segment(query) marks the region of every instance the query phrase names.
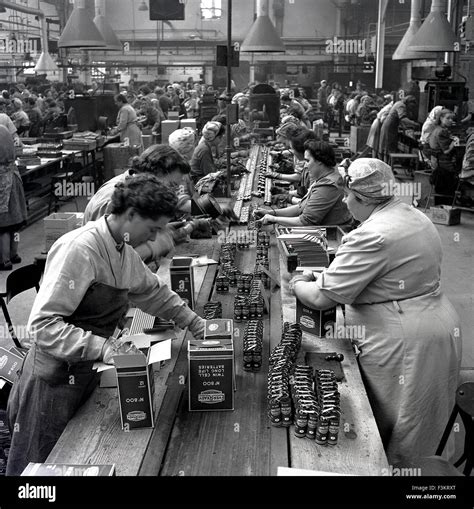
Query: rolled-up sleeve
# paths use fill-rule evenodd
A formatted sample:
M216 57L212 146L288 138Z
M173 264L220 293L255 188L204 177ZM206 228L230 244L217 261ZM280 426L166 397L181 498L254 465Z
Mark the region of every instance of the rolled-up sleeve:
M317 286L326 296L336 302L351 305L369 284L385 273L387 261L383 237L378 233L370 233L359 230L355 230L346 236L344 244L340 247L334 260L329 267L320 276L317 281Z
M51 249L48 257L45 275L32 309L28 323L29 332L38 346L44 351L57 358L73 361L96 360L100 358L103 345L107 338L102 337L65 322L64 318L72 315L79 305L95 278L95 274L91 260L94 254L90 249L78 243L74 245L57 242Z
M302 207L300 218L302 226L318 225L323 224L323 220L334 206L340 197L340 192L336 186L316 186Z

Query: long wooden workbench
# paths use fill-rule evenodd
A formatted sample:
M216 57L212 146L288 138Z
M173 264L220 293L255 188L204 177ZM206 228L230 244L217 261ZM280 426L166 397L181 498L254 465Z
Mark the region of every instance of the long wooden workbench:
M343 366L345 379L340 385L342 414L339 444L333 447L322 447L307 439L295 438L292 428L271 427L267 414L267 381L269 352L281 340L282 320L295 321L294 301L283 284L283 290L276 288L271 292L269 313L265 315L263 365L260 373L244 372L242 362L242 339L246 322L235 323L235 359L236 379L235 410L222 412L189 412L187 389L187 342L191 335L182 333L172 344L172 357L155 375L155 403L156 423L154 429L122 431L120 422L117 389L98 388L70 422L48 459L47 463L92 464L116 464L117 475L144 476L257 476L276 475L279 467L290 467L343 474L364 475L382 475L382 470L389 467L349 340L332 340L329 346L304 336L303 350L339 351L345 355ZM196 268L197 312L202 314L204 304L210 300L221 300L223 309L223 317L233 317L233 300L236 290L232 288L229 295L214 296L214 283L217 267L212 265L206 268ZM197 240L180 247L178 252L204 254L217 260L219 255L219 244L214 240ZM237 253L236 266L247 272L253 272L256 254L255 248ZM284 270L274 236L270 251L270 267L277 276ZM158 272L165 280L169 280L169 263L164 263Z

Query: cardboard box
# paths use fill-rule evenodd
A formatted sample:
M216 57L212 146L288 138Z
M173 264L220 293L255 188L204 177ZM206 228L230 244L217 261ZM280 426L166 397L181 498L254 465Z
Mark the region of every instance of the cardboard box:
M193 261L194 259L190 257L173 257L170 266L170 277L171 289L179 295L188 305L193 310L195 306L194 270Z
M49 250L54 243L63 235L77 228L79 220L77 214L67 212L65 213L54 213L44 219L45 245L46 250Z
M182 119L180 123L181 128L183 128L187 127L193 129L195 132L197 129L197 123L196 119Z
M80 465L60 464L36 463L30 462L20 476L38 476L43 477L56 476L73 477L94 477L115 476L115 464L109 465Z
M1 379L11 384L13 384L16 379L16 373L20 368L22 364L24 358L16 348L12 346L12 349L8 350L0 346L0 379Z
M460 224L461 220L461 209L445 205L437 207L432 207L426 211L427 216L429 217L434 224L440 224L449 226L454 225Z
M188 345L188 375L189 411L222 411L234 409L234 395L235 383L234 360L233 331L233 320L211 320L206 322L205 337L204 341L191 340Z
M319 337L325 337L330 327L333 331L336 323L336 307L323 311L311 309L303 304L296 298L296 322L300 324L303 331Z
M131 355L122 355L114 357L115 368L116 372L122 428L126 431L139 428L149 428L154 427L154 386L155 388L153 366L149 361L149 351L146 357L143 353Z
M178 120L179 118L179 113L180 112L171 110L169 111L168 112L168 120Z
M163 145L168 143L170 134L171 134L179 128L180 123L179 119L177 120L166 120L161 123L161 129L162 141Z

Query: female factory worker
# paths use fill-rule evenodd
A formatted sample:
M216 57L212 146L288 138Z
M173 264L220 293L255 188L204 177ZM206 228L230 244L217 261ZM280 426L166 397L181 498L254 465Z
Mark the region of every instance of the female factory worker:
M205 124L202 130L202 137L193 154L191 161L191 177L194 183L196 183L202 178L209 174L216 172L216 169L212 152L213 147L217 147L221 142L222 138L225 133L225 126L220 123L221 122L211 121Z
M123 142L127 137L131 146L143 146L141 131L137 123L138 116L135 110L128 102L127 98L122 94L115 95L115 103L120 109L117 116L117 127L110 130L110 135L120 134L120 141Z
M185 187L179 187L184 178L188 176L190 169L189 165L179 153L168 145L152 145L139 156L132 159L132 168L121 175L115 177L104 184L90 200L84 212L84 225L90 221L95 221L111 211L112 203L112 198L116 185L124 182L134 176L145 173L154 174L162 183L175 187L178 201L176 210L179 215L190 212L192 191ZM136 251L145 262L155 261L168 254L173 248L175 242L181 240L182 236L186 237L186 233L175 230L170 227L159 233L154 241L148 241L136 247Z
M44 278L30 315L28 326L35 338L12 389L7 409L12 441L7 468L7 475L19 475L29 462L44 462L69 421L92 392L98 381L98 375L92 368L94 361L113 363L113 355L135 353L136 349L129 343L121 342L112 336L131 303L145 312L174 321L181 328L188 327L193 336L201 340L205 321L195 313L153 273L143 263L133 247L154 238L176 212L176 195L154 176L147 174L137 176L117 185L112 200L111 214L63 236L53 246L48 256Z
M346 325L364 326L365 334L354 340L360 351L358 359L371 404L390 464L408 464L415 458L434 454L453 407L461 357L461 342L458 316L450 303L440 290L440 272L442 256L441 242L435 227L423 213L403 203L391 193L394 176L389 166L378 159L358 159L349 167L346 179L348 187L347 205L354 217L362 223L358 228L346 235L331 266L324 270L316 282L309 282L313 276L305 275L292 279L290 285L298 299L311 308L323 310L345 303Z
M9 271L13 268L12 264L21 263L21 259L18 255L18 244L17 233L20 228L27 220L27 209L21 177L15 164L15 150L13 138L8 129L0 124L0 271Z
M416 102L416 97L409 95L403 99L395 103L391 109L381 128L379 146L379 152L387 163L388 162L389 154L398 152L398 132L400 125L405 128L417 128L418 124L408 118L408 111Z
M352 217L343 201L343 194L342 178L336 167L336 159L334 151L328 143L316 141L307 141L305 145L304 157L308 164L308 169L313 182L310 186L308 192L299 204L278 210L265 211L261 210L255 211L255 218L263 217L260 221L262 225L271 224L279 224L285 226L332 225L348 226L352 225Z
M443 109L439 114L437 125L429 137L428 141L430 149L432 166L434 171L432 177L436 193L447 195L454 197L458 184L458 174L461 168L461 164L457 165L454 152L456 144L451 134L450 129L454 125L455 115L451 110ZM452 198L448 198L446 204L452 203Z

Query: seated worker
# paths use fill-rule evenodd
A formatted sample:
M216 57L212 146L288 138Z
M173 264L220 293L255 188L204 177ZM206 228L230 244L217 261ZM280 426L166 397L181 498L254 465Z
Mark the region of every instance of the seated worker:
M109 212L112 205L111 199L117 184L122 183L130 178L143 173L149 173L154 175L163 183L173 186L177 191L177 213L181 216L185 213L189 213L191 209L191 196L187 188L178 188L184 176L188 174L190 170L189 165L178 152L167 145L152 145L139 156L133 157L132 167L123 174L115 177L104 184L89 201L84 213L84 224L97 220ZM144 261L157 260L168 253L174 246L174 241L182 240L184 232L175 231L171 225L167 230L160 233L155 242L149 242L137 247L137 251ZM184 231L189 233L188 229Z
M205 124L202 130L202 137L193 154L190 165L191 165L191 178L195 184L202 178L210 174L218 173L217 172L212 151L213 147L216 147L220 144L225 133L225 127L220 122L210 121Z
M204 320L189 308L182 299L145 266L134 248L155 238L175 214L177 199L173 191L154 175L143 174L116 185L111 202L110 214L62 236L52 247L48 255L43 281L29 317L28 328L34 340L11 391L7 411L12 440L7 468L7 475L19 476L29 462L45 462L69 421L94 390L100 378L92 365L98 360L112 365L114 355L137 353L137 349L129 342L117 340L113 335L131 304L147 313L173 321L181 328L188 328L196 339L203 339Z
M295 167L295 173L288 175L276 172L269 172L265 176L291 183L297 188L293 191L290 191L287 195L287 202L293 204L298 204L306 194L312 182L312 178L307 166L305 159L305 143L309 141L316 141L318 138L314 131L301 127L291 128L286 131L291 149L294 155Z
M286 108L286 114L291 115L299 119L306 127L310 128L310 124L304 107L297 101L286 94L281 96L281 103L283 108Z
M167 120L163 112L159 106L159 102L156 100L151 100L145 97L140 101L140 114L145 116L147 118L141 122L141 127L151 129L153 135L159 135L161 132L161 127L162 121Z
M261 225L274 224L291 227L302 226L336 225L350 227L353 223L353 219L343 200L344 194L342 177L336 167L336 157L333 149L327 142L313 141L307 141L304 146L304 156L308 166L308 171L313 182L310 186L308 192L299 204L278 210L258 209L254 212L255 218L259 220Z
M22 144L18 135L16 126L15 125L7 113L7 102L4 98L0 98L0 124L7 128L10 133L13 137L15 146L21 146Z
M26 112L24 111L23 107L23 103L21 99L15 98L13 101L14 112L12 114L12 120L17 130L18 135L23 135L27 133L29 129L30 125L30 121L28 116Z

